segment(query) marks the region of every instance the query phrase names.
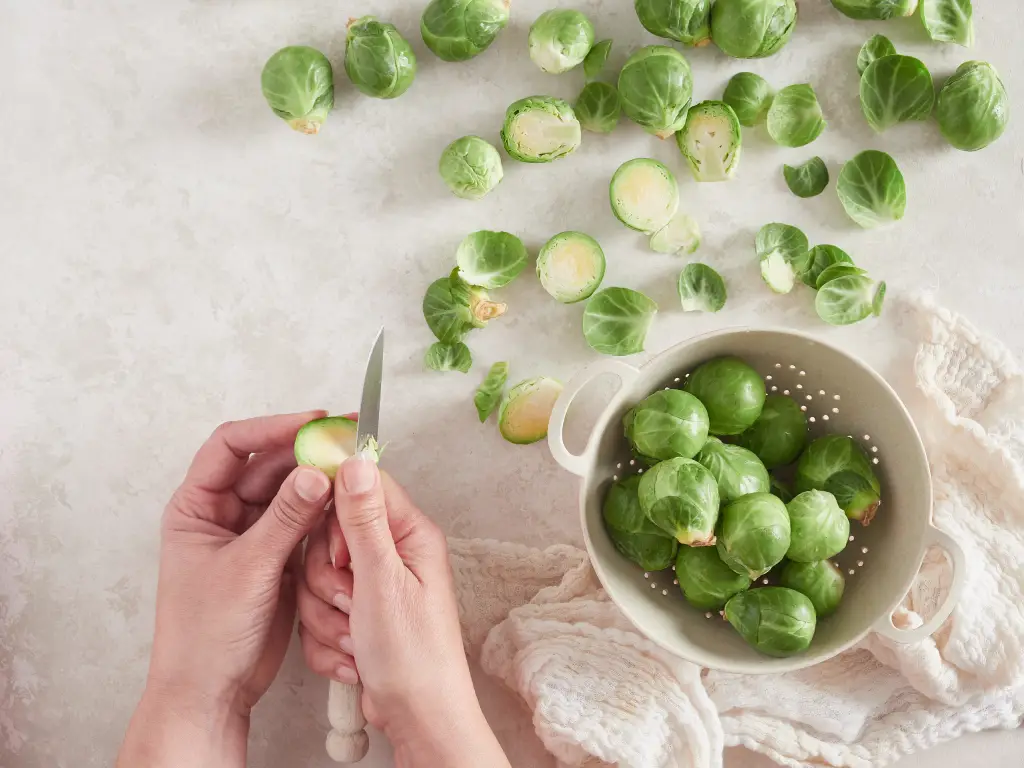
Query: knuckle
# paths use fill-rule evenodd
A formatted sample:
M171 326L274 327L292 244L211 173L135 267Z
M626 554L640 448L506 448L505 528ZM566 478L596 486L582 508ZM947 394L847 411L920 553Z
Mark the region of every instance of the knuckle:
M305 511L295 500L287 496L278 496L273 506L273 514L280 524L290 532L297 532L304 529Z

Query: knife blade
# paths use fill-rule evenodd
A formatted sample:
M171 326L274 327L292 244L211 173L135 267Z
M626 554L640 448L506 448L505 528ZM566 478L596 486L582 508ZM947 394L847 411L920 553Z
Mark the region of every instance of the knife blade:
M381 327L372 347L365 370L360 406L358 414L356 447L358 452L369 448L376 449L378 441L382 380L383 374L384 338L384 327Z

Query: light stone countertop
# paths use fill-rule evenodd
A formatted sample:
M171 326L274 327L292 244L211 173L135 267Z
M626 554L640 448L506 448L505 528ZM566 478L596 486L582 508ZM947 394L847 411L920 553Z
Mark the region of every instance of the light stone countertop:
M487 53L466 64L444 64L427 52L416 31L422 4L385 0L355 6L330 0L246 0L89 3L78 0L38 0L0 5L0 230L3 247L0 295L0 767L96 768L110 765L144 678L152 627L159 515L196 448L217 422L318 406L340 411L356 406L367 347L381 323L389 329L382 435L390 444L387 464L448 533L542 544L579 541L574 479L555 465L544 445L514 447L478 421L470 397L490 362L509 359L514 380L540 374L566 379L593 358L579 330L582 307L555 304L529 272L502 293L510 314L468 340L477 361L470 375L426 373L420 359L431 339L419 309L425 286L451 269L458 240L476 228L504 229L521 235L533 252L554 232L578 228L598 238L609 257L606 283L647 291L663 307L647 340L652 353L699 332L731 325L774 325L807 330L862 355L905 393L912 349L903 333L899 296L925 288L1023 355L1024 115L1016 113L1004 138L979 154L948 148L934 123L903 125L877 137L859 114L855 60L860 43L879 30L928 64L939 82L966 58L989 59L1008 83L1017 113L1024 74L1024 18L1011 0L976 3L977 44L970 50L926 42L916 20L855 24L819 0L802 0L797 32L780 54L764 60L737 62L709 48L687 54L695 70L695 100L718 97L730 75L749 68L779 87L809 80L819 94L830 127L813 146L777 149L761 130L747 130L739 175L730 184L696 185L672 142L659 142L625 121L611 137L586 135L580 151L547 167L505 162L505 181L484 201L473 203L451 197L435 173L440 149L459 135L476 133L495 141L508 103L540 92L574 99L583 75L545 76L526 57L526 30L547 2L515 0L512 23ZM674 283L683 260L649 252L642 237L618 225L608 210L607 181L621 161L648 154L664 160L679 174L683 206L701 222L705 238L698 256L721 271L730 285L729 305L717 316L693 316L679 312ZM802 226L814 243L834 242L889 285L890 305L882 320L844 329L828 329L815 317L808 291L776 297L760 281L751 245L756 229L771 220ZM891 151L908 178L907 218L890 228L862 232L845 217L831 186L820 198L799 201L784 186L780 166L821 154L834 178L842 162L868 146ZM305 671L294 644L283 673L257 714L251 766L325 766L326 684ZM317 138L294 134L268 110L259 91L259 70L273 50L295 42L318 46L336 63L337 108ZM398 24L420 57L420 72L411 91L393 103L360 96L340 69L346 19L371 12ZM979 735L903 764L936 768L1019 766L1024 740L1019 733ZM549 766L519 706L493 681L480 680L485 707L518 766ZM615 37L614 66L634 47L655 41L638 24L630 3L582 1L602 37ZM366 768L391 766L387 745L376 737ZM766 763L734 749L726 763L751 768Z

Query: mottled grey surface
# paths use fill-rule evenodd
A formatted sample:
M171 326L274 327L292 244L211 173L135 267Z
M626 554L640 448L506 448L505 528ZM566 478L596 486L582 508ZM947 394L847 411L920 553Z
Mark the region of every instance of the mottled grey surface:
M420 5L388 0L358 7L329 0L246 0L89 3L78 0L0 0L0 221L3 273L0 290L0 766L109 766L144 677L153 614L158 515L196 447L219 421L287 410L355 407L366 348L382 322L389 330L382 437L390 442L386 464L449 533L539 543L579 542L573 479L554 465L543 445L515 448L478 423L470 395L490 362L508 359L515 379L541 374L566 378L593 358L579 331L582 306L558 306L528 273L502 293L510 314L469 340L478 363L469 375L424 373L420 357L431 340L419 312L423 289L452 266L455 246L468 230L491 227L519 233L533 250L558 230L583 229L599 239L609 256L607 283L644 289L663 306L647 344L652 353L700 331L748 322L807 329L860 352L902 388L910 346L899 340L900 313L849 330L828 330L815 318L807 290L776 298L759 281L751 243L757 227L773 219L803 226L812 242L834 242L890 285L890 296L925 287L1024 354L1021 249L1024 238L1024 115L1015 115L1007 135L982 153L964 154L945 146L934 123L904 125L876 137L858 112L855 59L862 40L883 30L901 50L923 57L939 81L967 58L989 59L1016 95L1024 78L1022 18L1011 0L977 3L977 45L970 51L926 42L917 20L858 25L820 1L801 1L801 18L790 45L770 59L738 63L709 48L692 53L697 99L718 97L730 75L751 68L778 86L809 80L818 92L830 126L820 140L804 149L778 149L761 130L748 130L738 178L727 185L693 184L672 142L659 142L626 123L611 137L586 136L579 152L548 167L506 162L505 181L478 204L451 197L436 175L438 153L454 137L473 132L495 140L506 104L535 92L574 98L583 75L545 76L526 57L526 29L546 2L515 0L512 25L486 54L467 64L444 64L428 54L417 33ZM730 303L718 316L684 316L677 308L675 280L683 261L649 252L642 238L618 225L608 210L606 182L619 162L644 154L666 160L680 175L683 204L705 228L700 258L719 268L729 283ZM832 188L807 202L788 194L780 168L819 153L835 178L842 161L866 146L892 151L908 180L907 219L889 229L861 232L846 219ZM283 674L257 713L252 766L324 765L326 684L306 673L294 648ZM294 134L266 108L259 90L259 70L272 51L291 42L319 46L335 61L338 106L317 138ZM345 21L374 11L404 30L420 58L420 74L409 93L390 103L356 93L340 69ZM546 764L517 703L490 681L482 686L488 712L519 767ZM616 38L613 65L647 41L628 3L583 2L600 34ZM977 750L947 751L957 766L997 765L996 748L1023 750L1021 739L979 737ZM390 766L387 747L377 738L367 768Z

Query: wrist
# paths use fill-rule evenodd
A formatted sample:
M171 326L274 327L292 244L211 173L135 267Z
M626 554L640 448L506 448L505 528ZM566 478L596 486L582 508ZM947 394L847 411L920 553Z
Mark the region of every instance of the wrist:
M508 765L507 760L474 697L466 706L455 709L437 710L430 716L425 716L398 726L389 727L386 733L394 748L396 768L414 768L442 766L449 768L478 768L482 766L497 768Z

